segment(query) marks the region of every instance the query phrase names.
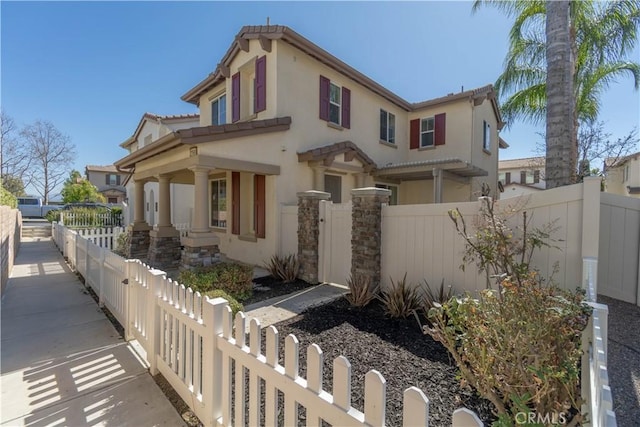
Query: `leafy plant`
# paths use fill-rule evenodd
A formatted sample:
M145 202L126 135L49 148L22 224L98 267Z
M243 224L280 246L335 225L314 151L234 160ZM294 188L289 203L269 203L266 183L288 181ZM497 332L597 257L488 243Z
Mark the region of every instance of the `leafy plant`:
M419 308L422 304L423 299L418 288L407 284L406 279L407 274L405 273L404 277L400 280L396 282L390 277L391 285L389 290L382 291L378 298L384 305L386 314L393 318L404 318L408 316L415 310Z
M242 301L250 297L253 291L253 268L249 266L236 263L230 263L224 262L201 268L194 270L185 270L180 272L177 281L202 294L215 289L219 289L223 290L238 300Z
M581 356L581 333L587 324L590 308L582 303L584 294L580 292L572 293L550 286L541 286L534 272L517 283L508 277L502 282L501 290L483 290L477 300L468 296L460 299L454 298L429 310L430 327L425 327L425 332L444 345L451 354L460 370L463 383L470 385L483 397L492 402L502 425L512 425L516 420L516 414L520 412L534 412L540 414L578 412L576 422L580 421L579 363Z
M209 291L205 292L202 296L206 296L211 299L218 298L218 297L223 298L228 301L230 307L233 315L235 318L236 313L244 309L243 305L239 302L233 297L221 289L216 289Z
M51 210L46 213L44 218L48 221L51 222L59 222L60 220L60 210L58 209L53 209L55 210Z
M349 288L350 292L345 295L345 297L352 307L363 307L370 303L376 296L379 290L379 286L372 289L370 282L370 278L365 276L352 274L347 280L347 285Z
M119 234L116 242L116 246L113 252L123 257L126 257L126 251L130 244L131 238L131 234L129 230L125 230L125 231Z
M17 199L14 195L4 188L5 187L0 186L0 205L8 206L13 209L17 209Z
M264 265L271 275L285 283L292 282L296 280L299 268L299 262L296 255L292 254L284 256L281 256L277 255L272 256L269 262Z
M475 263L481 271L486 272L487 288L491 288L490 277L496 277L499 284L502 279L510 278L519 284L528 278L531 270L531 261L534 251L545 247L553 249L551 235L556 229L554 221L540 228L530 228L531 219L525 210L514 209L507 214L496 212L496 201L488 197L482 197L480 214L474 231L470 231L463 216L457 208L448 212L450 218L454 223L458 234L464 239L466 244L461 269L464 270L467 264ZM522 224L513 228L509 224L510 216L522 214Z
M425 278L424 283L424 294L423 305L427 311L432 307L436 306L439 304L443 304L451 299L454 295L454 290L452 286L445 287L445 283L444 278L443 278L439 287L433 290Z

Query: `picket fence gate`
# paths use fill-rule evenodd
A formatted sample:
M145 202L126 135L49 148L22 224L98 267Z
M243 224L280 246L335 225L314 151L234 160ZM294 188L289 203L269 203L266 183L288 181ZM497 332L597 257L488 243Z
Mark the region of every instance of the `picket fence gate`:
M126 260L59 224L53 224L53 236L56 244L70 263L85 279L99 297L99 304L107 307L124 327L126 340L137 340L143 350L152 375L160 372L206 426L279 425L298 425L298 406L306 407L306 425L321 425L321 421L340 426L385 426L386 382L379 372L372 370L365 375L364 408L354 408L351 403L351 365L343 355L333 359L333 379L332 394L323 389L323 352L317 344L310 344L307 349L307 373L305 378L299 374L299 340L292 334L284 338L284 364L279 364L281 339L274 325L265 330L265 352L262 352L262 327L257 319L249 319L240 311L234 318L227 301L221 298L210 299L166 277L165 272L152 268L138 260ZM615 426L615 416L612 411L606 368L607 306L594 305L594 314L583 336L584 355L582 360L583 396L591 426ZM430 401L419 388L410 387L405 390L403 398L403 426L428 426ZM475 413L461 407L452 414L451 426L484 426ZM590 269L586 276L595 281L597 274ZM249 343L244 329L249 321Z

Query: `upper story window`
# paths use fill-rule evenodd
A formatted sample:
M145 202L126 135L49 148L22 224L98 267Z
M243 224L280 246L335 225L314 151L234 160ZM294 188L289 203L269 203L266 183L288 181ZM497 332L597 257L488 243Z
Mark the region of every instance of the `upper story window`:
M323 76L320 76L320 119L345 128L350 128L350 118L351 92L347 87L342 87Z
M212 125L219 125L226 124L226 94L223 94L212 101L211 106L212 121Z
M390 143L395 143L395 115L380 108L380 140Z
M231 77L232 82L231 99L231 122L249 119L259 112L266 110L266 55L261 57L250 60L239 68L238 72Z
M106 184L109 185L120 185L120 176L116 174L106 174Z
M491 151L491 129L490 124L485 121L483 121L483 149L487 151Z
M520 183L523 184L535 184L540 182L540 171L538 170L529 170L527 171L521 171L520 174L521 178L520 179Z
M435 142L435 121L434 117L430 117L421 120L420 139L420 147L429 147L434 146Z
M410 121L410 149L417 149L437 146L445 144L446 134L446 112L430 117L414 119Z

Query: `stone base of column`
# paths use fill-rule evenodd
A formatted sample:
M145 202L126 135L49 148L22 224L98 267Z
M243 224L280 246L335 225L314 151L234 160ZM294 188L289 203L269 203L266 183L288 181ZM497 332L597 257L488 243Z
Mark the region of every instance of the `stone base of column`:
M179 235L165 236L153 229L150 233L150 242L148 252L148 264L154 268L166 271L176 270L180 267L181 249L181 244Z
M129 226L125 232L128 233L128 243L125 249L125 256L129 259L139 259L145 261L147 259L150 242L149 232L152 228L145 223L134 223Z
M216 263L222 261L219 246L219 238L212 233L194 233L192 231L188 237L183 238L184 248L182 252L182 257L180 269L185 270L190 270L195 268L208 266Z

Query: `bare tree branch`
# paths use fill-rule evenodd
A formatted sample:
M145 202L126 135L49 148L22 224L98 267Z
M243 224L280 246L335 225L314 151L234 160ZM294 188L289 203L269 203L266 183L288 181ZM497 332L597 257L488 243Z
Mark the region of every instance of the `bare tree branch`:
M25 187L29 182L27 171L30 169L31 157L29 152L24 145L17 134L17 127L14 120L2 110L0 113L0 173L2 177L7 178L21 180Z

